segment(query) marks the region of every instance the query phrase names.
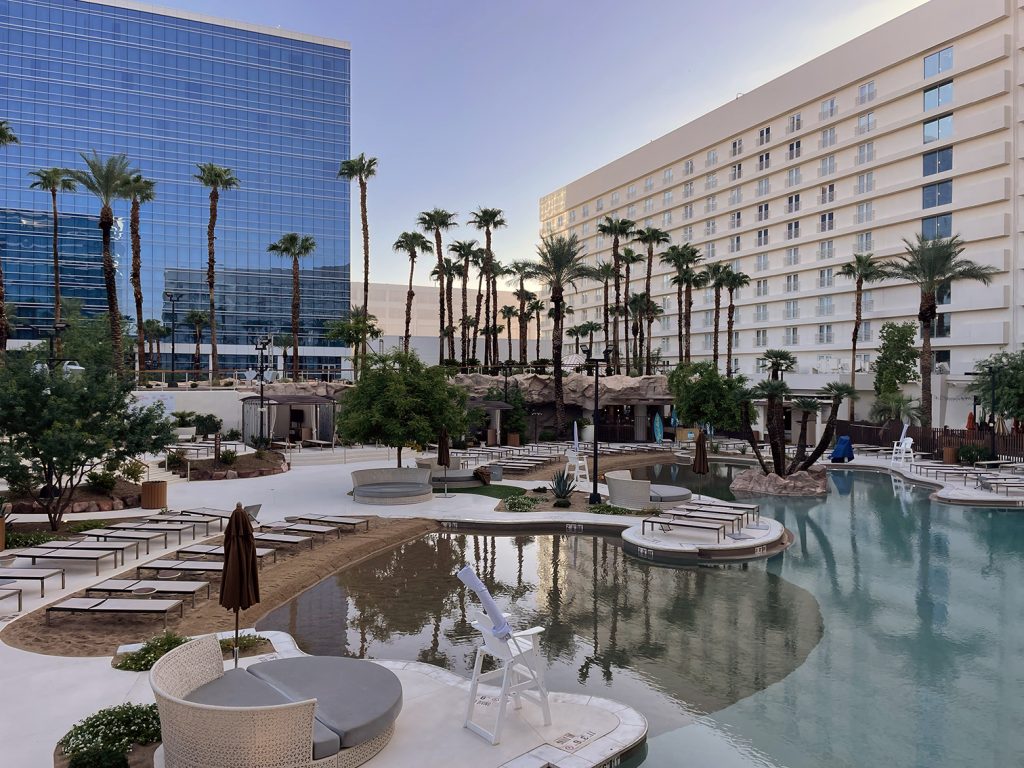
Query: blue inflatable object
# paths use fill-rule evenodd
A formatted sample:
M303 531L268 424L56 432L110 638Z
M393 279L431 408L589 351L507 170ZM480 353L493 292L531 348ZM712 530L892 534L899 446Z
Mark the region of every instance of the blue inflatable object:
M835 447L830 458L833 463L842 463L853 460L854 456L851 440L849 436L842 436L837 439Z

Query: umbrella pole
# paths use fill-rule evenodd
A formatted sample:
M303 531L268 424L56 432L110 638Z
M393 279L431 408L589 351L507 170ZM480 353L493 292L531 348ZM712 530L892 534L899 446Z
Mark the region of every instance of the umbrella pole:
M235 639L233 651L234 667L236 669L238 668L239 658L239 611L236 607L235 612Z

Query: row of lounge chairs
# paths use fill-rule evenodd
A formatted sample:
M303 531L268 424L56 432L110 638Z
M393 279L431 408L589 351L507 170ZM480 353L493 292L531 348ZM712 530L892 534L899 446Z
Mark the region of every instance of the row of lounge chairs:
M675 528L682 528L716 533L716 544L728 538L736 541L754 538L743 532L744 528L761 529L766 527L760 522L759 505L705 499L700 501L689 503L667 510L662 510L656 515L643 519L641 526L641 534L646 533L647 528L668 532Z

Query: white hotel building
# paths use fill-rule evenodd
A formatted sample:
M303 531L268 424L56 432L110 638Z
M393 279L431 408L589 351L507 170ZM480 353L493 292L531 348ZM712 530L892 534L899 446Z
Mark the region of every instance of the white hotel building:
M789 348L799 357L798 386L811 387L850 375L854 293L852 283L837 274L854 252L871 252L882 259L902 252L904 238L960 235L967 245L966 257L1000 270L991 286L956 282L942 298L934 342L938 364L936 397L964 401L962 374L977 360L999 350L1019 350L1024 332L1021 247L1024 138L1024 57L1024 0L932 0L543 197L540 204L542 235L575 233L585 245L589 263L611 260L611 241L597 234L597 224L608 215L667 230L675 244L694 243L708 262L726 261L750 276L751 284L738 293L733 368L757 379L760 355L767 348ZM866 370L877 353L879 329L884 322L915 320L920 296L912 284L889 282L868 287L856 368ZM678 361L677 326L680 316L668 268L655 261L652 293L665 312L654 325L654 343L668 361ZM692 350L697 360L711 357L712 292L696 291L692 325ZM571 322L601 319L602 285L587 280L567 300L576 310ZM634 268L630 291L643 291L643 268ZM872 373L858 376L858 389L871 389ZM720 348L725 353L725 315L723 302ZM936 424L946 410L936 403Z

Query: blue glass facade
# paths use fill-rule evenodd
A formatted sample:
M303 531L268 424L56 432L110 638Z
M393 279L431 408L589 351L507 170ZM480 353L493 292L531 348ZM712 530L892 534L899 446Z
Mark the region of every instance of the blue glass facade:
M197 163L212 162L232 168L242 186L221 193L216 243L218 340L225 354L250 352L254 334L290 330L291 282L281 277L291 267L265 248L290 230L315 237L319 248L302 262L302 344L320 346L323 323L341 317L349 305L349 184L336 178L340 162L349 157L350 93L350 53L345 44L153 13L130 6L69 0L0 0L0 117L9 121L22 143L5 149L0 176L0 208L23 216L49 215L49 194L28 189L28 171L49 166L84 167L78 152L125 153L143 175L157 182L156 200L142 207L144 315L170 321L170 307L162 300L165 289L183 292L177 318L192 308L208 310L206 280L208 191L193 179ZM129 239L126 232L116 243L122 311L131 314ZM98 215L98 202L80 191L60 196L61 210L78 217ZM6 278L12 302L22 289L17 273ZM120 202L114 208L127 230L128 203ZM190 342L189 328L177 329L178 343Z

